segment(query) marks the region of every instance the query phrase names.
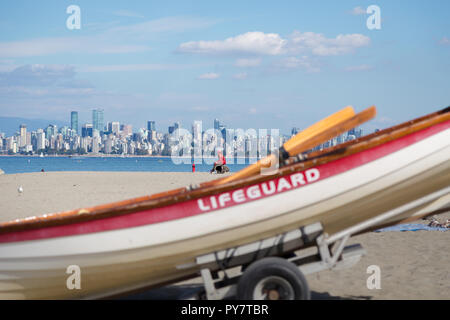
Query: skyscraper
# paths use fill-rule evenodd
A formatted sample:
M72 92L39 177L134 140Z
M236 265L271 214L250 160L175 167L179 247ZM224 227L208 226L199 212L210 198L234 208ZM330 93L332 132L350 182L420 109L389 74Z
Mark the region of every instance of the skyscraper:
M156 131L156 125L155 121L148 121L147 124L147 129L150 131Z
M104 130L104 110L102 109L94 109L92 115L93 129L99 130L101 132L105 131Z
M195 140L196 139L202 139L202 121L194 120L192 126L192 134Z
M57 133L57 126L55 125L49 124L46 129L45 131L46 135L46 137L49 141L51 137L56 135Z
M76 111L72 111L71 114L71 129L75 131L76 134L78 134L78 112Z
M81 134L82 132L82 137L92 137L93 135L93 125L91 124L86 124L82 126Z
M120 123L118 122L111 122L111 130L108 130L111 132L117 135L119 134L120 130Z
M195 163L199 164L203 162L201 158L202 154L202 121L197 120L193 122L192 127L192 134L193 140L194 154L195 160L194 158Z
M215 130L219 130L220 125L220 121L218 119L214 119L214 128Z
M20 136L19 147L24 147L27 143L26 139L27 137L27 128L25 124L21 124L20 127Z
M43 130L42 129L38 129L37 132L36 136L37 136L36 150L40 150L45 149L45 134Z
M128 136L132 135L133 131L132 133L132 127L133 126L129 125L124 124L126 125L121 125L121 131L127 136Z

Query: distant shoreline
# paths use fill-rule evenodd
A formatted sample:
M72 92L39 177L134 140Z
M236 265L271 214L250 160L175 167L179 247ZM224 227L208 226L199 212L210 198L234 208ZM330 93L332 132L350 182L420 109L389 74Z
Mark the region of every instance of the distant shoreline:
M154 158L171 158L171 156L153 155L128 155L124 156L115 154L106 154L98 155L100 154L92 155L94 154L74 155L63 155L53 154L51 155L45 155L42 157L61 157L61 158L65 157L69 158L82 157L94 157L99 158L116 157L123 158L121 157L127 158L142 157L147 158L145 157ZM40 157L40 155L36 154L31 155L15 154L14 155L0 154L0 157Z
M79 155L60 155L54 154L56 155L46 155L42 156L44 157L76 158L84 157L101 158L168 158L172 158L171 156L153 155L125 155L125 156L114 154L106 154L98 155L100 154L95 155L91 154ZM40 158L40 155L35 154L31 155L13 154L15 155L0 154L0 157L25 157L36 158L36 157ZM245 159L262 159L259 157L230 157L232 156L224 158ZM200 158L207 159L215 159L218 157L206 157L204 156ZM192 159L195 157L177 157L183 159Z

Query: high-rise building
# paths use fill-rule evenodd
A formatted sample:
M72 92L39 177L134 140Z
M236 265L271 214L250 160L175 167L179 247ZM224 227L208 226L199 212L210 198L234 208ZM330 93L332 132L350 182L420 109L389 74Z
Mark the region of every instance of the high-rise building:
M202 139L202 121L194 120L192 126L192 134L195 139Z
M354 138L358 138L361 137L363 132L361 128L356 127L352 129L347 132L347 135L352 135L356 137Z
M101 141L100 137L97 137L97 136L93 138L92 143L92 152L96 154L97 152L98 154L100 150L99 146Z
M120 123L118 122L108 122L107 127L107 132L111 133L115 133L113 134L118 135L120 131Z
M27 143L27 128L25 124L21 124L20 127L20 134L19 147L24 147Z
M71 128L77 135L78 133L78 112L76 111L72 111L71 114Z
M156 125L155 121L148 121L147 124L147 129L150 131L156 131Z
M69 131L69 127L68 126L64 126L60 128L59 131L64 137L68 135Z
M108 137L105 142L104 146L104 150L106 154L108 154L112 153L113 139L112 141L111 137Z
M125 136L129 136L132 135L132 126L130 125L121 125L121 130Z
M93 125L91 124L85 124L82 126L81 133L82 137L92 137L93 135Z
M95 138L97 137L100 138L100 132L98 130L94 129L92 129L92 137Z
M10 150L14 153L17 153L17 145L16 141L15 141L13 136L11 137L6 138L6 150Z
M357 138L359 138L363 136L363 130L364 129L360 128L359 129L357 132Z
M297 134L299 131L300 133L300 128L294 127L293 127L291 131L291 136L293 136Z
M36 150L46 149L45 148L45 134L43 130L42 129L38 129L36 135Z
M180 122L175 122L174 125L174 129L176 130L181 128L181 126Z
M57 126L55 125L49 124L47 128L46 129L46 137L49 141L51 137L54 136L58 133Z
M92 113L92 117L93 129L99 130L101 132L105 131L104 130L104 110L102 109L94 109Z
M111 132L117 135L119 134L120 130L120 123L118 122L112 122L111 125Z
M155 142L157 139L157 132L155 131L148 131L148 140L152 142Z
M336 144L340 144L345 142L345 136L346 135L342 134L336 137Z
M169 126L168 129L168 133L171 134L175 131L175 127L173 126Z
M214 128L215 130L219 130L220 125L220 121L218 119L214 119Z

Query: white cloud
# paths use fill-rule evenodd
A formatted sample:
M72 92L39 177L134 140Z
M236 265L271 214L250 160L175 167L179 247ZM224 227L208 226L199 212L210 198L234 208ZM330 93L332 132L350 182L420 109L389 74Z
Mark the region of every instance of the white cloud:
M237 59L235 65L235 66L240 67L256 67L260 65L262 61L262 59L260 58L256 58L252 59Z
M354 52L355 49L370 45L370 38L361 34L341 34L333 38L328 38L321 34L310 32L304 32L294 31L288 40L284 39L279 35L274 33L253 32L249 32L223 40L207 41L194 41L182 43L178 48L179 52L199 54L237 54L276 55L305 53L309 53L320 56L329 56L340 55ZM243 65L249 64L250 60L245 61L243 60L239 63Z
M303 56L299 57L288 57L282 60L277 63L277 66L284 68L293 69L303 69L310 73L320 72L320 68L317 61L311 59L307 56Z
M52 65L35 64L31 65L22 65L10 71L0 73L0 85L4 85L13 86L18 85L43 86L67 84L68 82L72 82L75 75L74 67L67 65Z
M4 60L0 60L0 73L4 72L8 72L12 71L18 67L14 60L2 59Z
M278 55L283 53L287 40L283 39L277 34L273 33L253 32L249 32L223 40L207 41L194 41L182 43L178 49L179 52L208 54L229 54L240 53L266 55Z
M302 33L296 30L291 37L289 50L292 52L310 52L315 55L322 56L333 56L351 53L358 48L368 46L370 43L370 38L361 34L340 34L335 38L327 38L322 34L311 32L306 32Z
M361 64L363 65L350 66L346 68L345 67L345 71L351 72L364 71L368 71L373 69L373 66L372 66L365 64Z
M74 67L69 65L55 65L34 64L19 66L10 71L0 72L0 96L18 99L24 99L64 97L85 96L93 94L95 90L91 84L86 81L76 79L76 73Z
M212 80L217 79L221 76L219 74L215 73L206 73L201 75L197 78L199 79L206 80Z
M145 52L151 49L147 44L141 44L160 35L160 33L171 32L183 32L187 30L194 29L204 28L216 23L216 21L186 17L167 17L124 26L116 26L105 28L97 33L87 36L56 37L52 38L37 38L19 41L0 42L0 58L10 58L23 57L42 56L67 53L72 54L109 54L124 53Z
M242 80L247 78L248 74L245 72L241 73L240 73L233 75L234 80L235 79Z
M42 38L23 41L5 42L0 43L0 57L21 57L42 56L56 54L69 53L84 54L82 53L95 54L128 53L133 52L142 52L150 50L150 47L144 45L116 44L104 38L97 38L93 36L92 37L56 38Z
M0 93L4 96L21 98L32 97L32 98L66 96L84 96L93 94L96 92L94 88L75 88L53 87L49 88L39 87L17 86L6 86L4 87L0 87Z
M77 69L80 72L88 72L86 73L95 72L107 72L130 71L146 71L165 70L176 69L182 67L177 65L155 64L130 64L128 65L114 65L92 66L84 66Z
M114 35L120 34L121 35L131 35L138 38L153 36L157 33L168 32L183 32L187 30L206 28L218 22L213 20L190 17L176 17L166 17L135 24L123 26L120 26L110 29L110 33Z
M353 8L350 13L353 15L364 15L366 14L366 10L363 8L359 6L358 6L354 8Z
M440 41L439 43L442 45L450 45L450 39L444 36Z

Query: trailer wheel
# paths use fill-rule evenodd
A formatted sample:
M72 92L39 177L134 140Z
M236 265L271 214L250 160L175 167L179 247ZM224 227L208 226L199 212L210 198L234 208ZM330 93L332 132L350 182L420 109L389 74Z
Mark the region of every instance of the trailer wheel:
M272 257L259 260L249 266L245 271L238 282L237 291L237 298L241 300L306 300L310 299L310 292L305 277L296 265L284 259L276 257Z

